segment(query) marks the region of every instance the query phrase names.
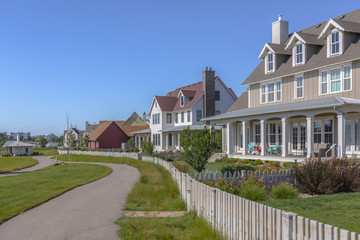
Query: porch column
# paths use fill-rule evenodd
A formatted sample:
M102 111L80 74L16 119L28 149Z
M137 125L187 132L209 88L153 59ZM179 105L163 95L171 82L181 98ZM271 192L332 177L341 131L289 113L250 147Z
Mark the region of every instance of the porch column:
M313 117L307 117L306 120L307 120L306 131L306 138L307 144L306 142L307 154L307 158L312 158L314 155L314 150L313 145L314 147L314 141L313 137L314 135L313 130L314 128Z
M242 124L242 137L243 147L242 154L244 155L248 154L248 141L247 141L248 139L246 135L246 130L248 123L249 122L243 121Z
M287 157L288 153L288 122L287 118L283 118L281 119L282 123L282 157Z
M175 137L175 135L173 132L172 136L172 140L171 138L172 142L171 140L172 144L171 148L174 149L175 149L175 139L174 141Z
M341 158L345 156L345 117L343 114L339 114L338 116L337 114L338 130L338 140L337 142L338 146L338 150L337 157Z
M165 145L166 143L165 147L165 150L168 150L169 146L169 133L166 133L166 138Z
M228 123L227 126L227 154L231 154L233 150L233 125L235 124L231 123Z
M260 143L261 147L261 156L265 156L265 153L267 149L266 150L265 137L265 120L260 120L260 129L261 139Z
M180 145L181 147L180 142L180 133L179 131L177 138L178 136L178 147L179 151L181 149Z
M141 137L139 135L138 140L138 147L141 148Z

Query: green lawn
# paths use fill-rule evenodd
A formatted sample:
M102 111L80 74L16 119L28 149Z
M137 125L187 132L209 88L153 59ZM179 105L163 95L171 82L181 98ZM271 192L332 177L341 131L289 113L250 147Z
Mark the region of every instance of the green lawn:
M76 187L93 181L110 174L112 170L105 166L86 164L73 164L70 172L67 165L52 166L36 171L15 176L9 176L0 178L0 223L42 203L63 193Z
M172 239L176 240L185 239L207 239L212 240L219 239L223 239L219 233L211 230L205 220L198 218L194 212L190 212L184 216L173 218L135 218L125 217L118 219L116 223L120 225L119 238L126 240L130 240L145 239L149 240L164 239Z
M10 172L18 170L32 166L38 163L38 161L29 156L24 156L20 157L0 157L0 173L3 173Z
M177 185L167 170L159 165L128 158L94 156L80 155L71 155L71 161L116 163L129 165L138 168L141 175L140 179L135 185L128 197L125 207L126 210L145 211L150 210L167 211L186 210L186 206L180 195ZM122 217L118 219L116 223L120 226L118 233L122 239L213 239L223 239L220 235L211 229L207 223L202 219L197 217L195 213L189 213L182 217L172 218L138 218ZM58 160L67 161L68 155L60 155Z
M344 229L354 232L360 233L360 193L349 193L347 194L343 194L325 195L304 199L282 200L274 200L263 202L262 203L276 208L295 213L301 216L305 217L328 224Z
M43 148L34 148L34 153L36 152L40 154L40 155L51 156L58 155L58 151L56 147L47 147Z

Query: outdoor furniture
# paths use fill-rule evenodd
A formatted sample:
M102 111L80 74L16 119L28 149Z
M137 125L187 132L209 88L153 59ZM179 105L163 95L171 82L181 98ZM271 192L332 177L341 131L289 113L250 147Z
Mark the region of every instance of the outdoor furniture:
M267 149L267 153L270 154L280 155L277 151L279 146L279 142L276 142L275 146L273 147L268 147Z
M255 151L255 146L254 142L250 142L248 145L248 152L250 153L254 151Z

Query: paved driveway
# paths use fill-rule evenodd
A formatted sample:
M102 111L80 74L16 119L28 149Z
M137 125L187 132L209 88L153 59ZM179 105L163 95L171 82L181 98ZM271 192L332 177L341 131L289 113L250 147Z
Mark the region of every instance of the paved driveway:
M110 167L114 170L111 174L99 180L77 188L66 193L18 216L11 219L0 226L0 240L63 240L65 239L108 240L118 239L117 232L118 226L113 223L121 214L121 210L125 203L127 195L131 190L138 179L140 175L136 168L118 164L102 164Z

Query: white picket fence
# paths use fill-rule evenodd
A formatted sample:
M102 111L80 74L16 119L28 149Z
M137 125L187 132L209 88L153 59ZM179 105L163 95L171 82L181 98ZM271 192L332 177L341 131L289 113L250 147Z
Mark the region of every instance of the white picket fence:
M287 212L245 199L209 186L194 179L189 175L178 171L171 163L160 159L136 154L136 159L161 165L168 170L179 186L181 195L187 205L188 210L195 210L199 216L203 217L213 228L220 232L228 239L240 239L251 240L255 239L292 240L360 240L360 234L352 232L306 218L299 216L295 213ZM71 154L84 154L84 151L72 151ZM106 153L106 156L117 156L117 153ZM59 151L60 154L65 154L67 151ZM104 156L102 152L98 152L100 156ZM96 155L94 151L91 155Z

